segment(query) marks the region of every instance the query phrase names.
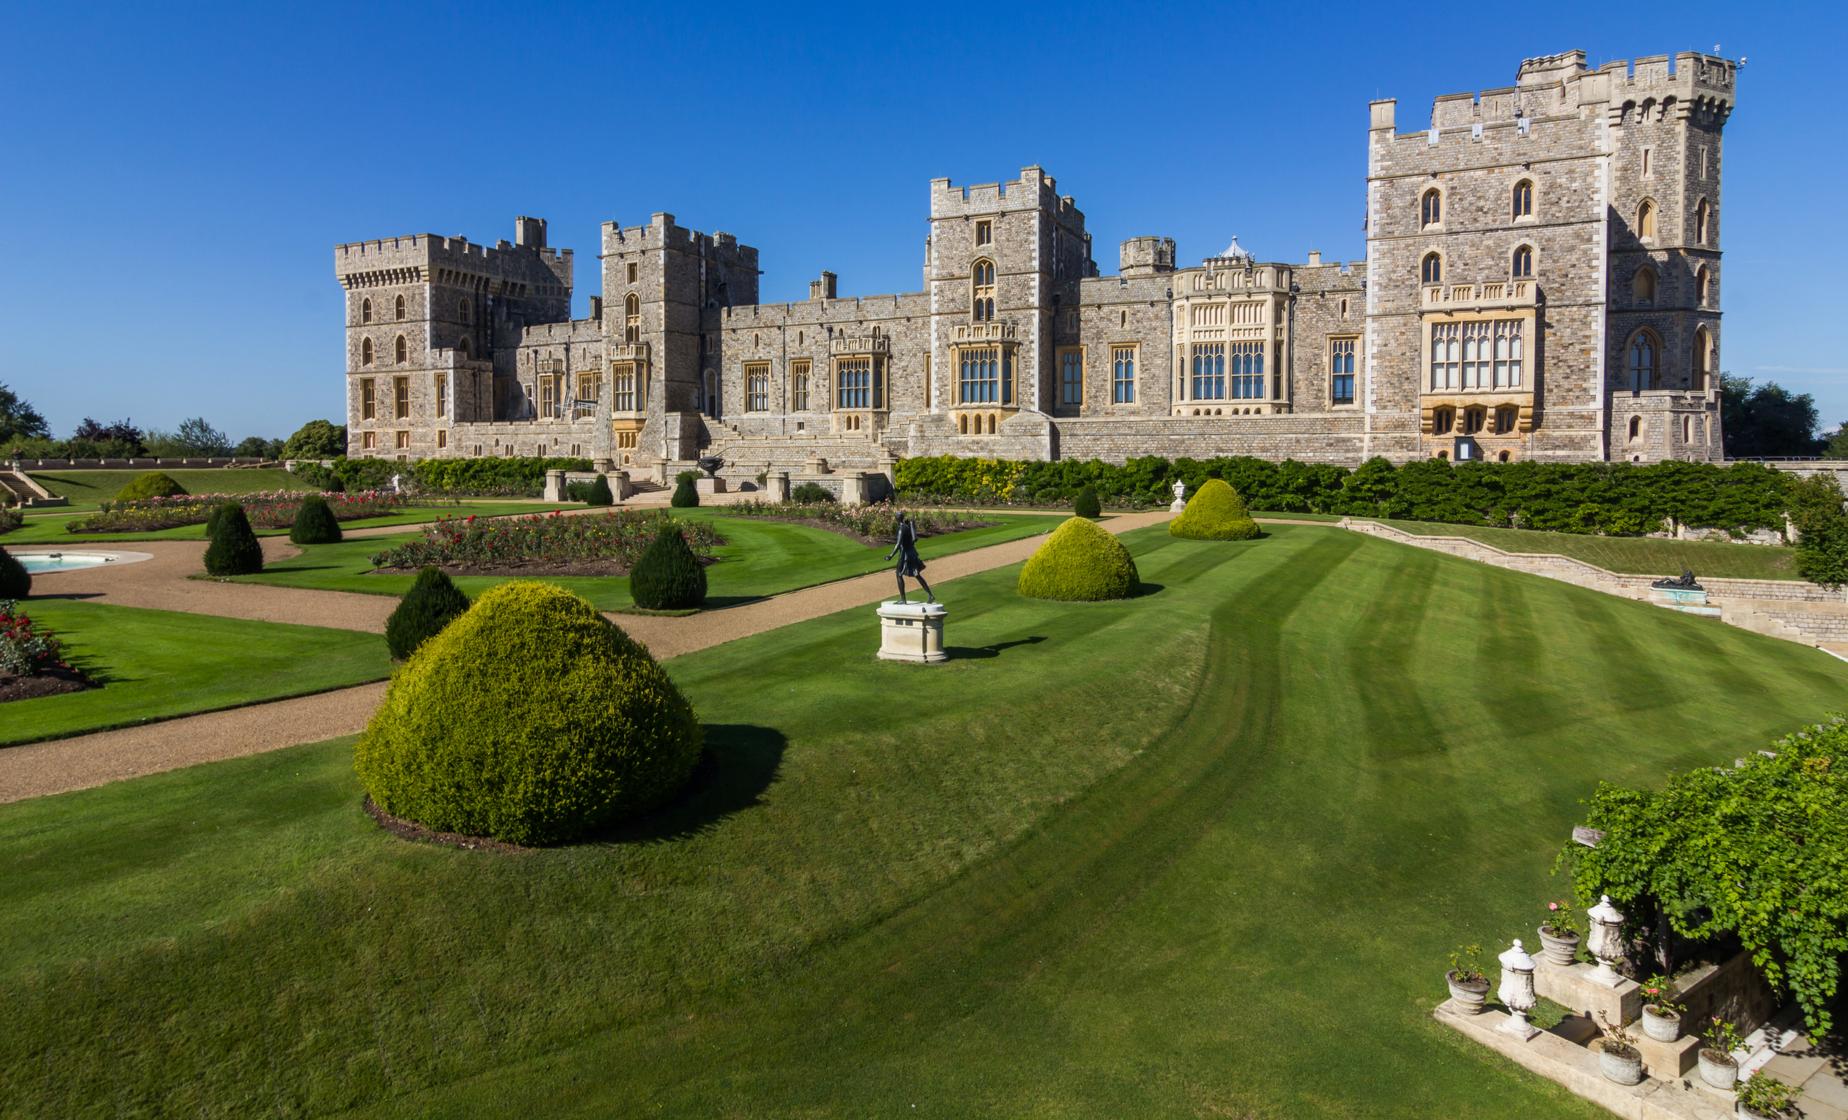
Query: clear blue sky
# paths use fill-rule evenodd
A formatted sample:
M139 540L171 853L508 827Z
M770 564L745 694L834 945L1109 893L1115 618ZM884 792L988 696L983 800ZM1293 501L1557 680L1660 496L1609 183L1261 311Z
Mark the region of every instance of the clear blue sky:
M1848 135L1840 107L1842 17L1830 8L1724 4L1485 7L1420 4L1265 6L991 5L965 23L954 8L829 11L810 7L473 5L24 5L0 0L7 45L0 86L0 379L39 405L61 436L86 415L166 428L201 413L233 437L285 435L310 417L342 418L341 298L330 263L334 243L414 232L510 239L516 213L548 217L552 244L577 250L577 315L598 290L597 226L668 210L693 228L729 230L761 250L765 300L804 298L807 280L825 267L840 274L843 295L919 289L929 178L988 183L1042 163L1087 214L1100 266L1113 272L1117 242L1139 233L1174 236L1187 262L1220 248L1233 232L1259 258L1361 257L1367 100L1396 96L1401 128L1417 127L1436 94L1511 85L1520 58L1582 46L1594 62L1694 49L1750 56L1726 136L1724 368L1816 394L1828 425L1848 418L1848 358L1840 341Z

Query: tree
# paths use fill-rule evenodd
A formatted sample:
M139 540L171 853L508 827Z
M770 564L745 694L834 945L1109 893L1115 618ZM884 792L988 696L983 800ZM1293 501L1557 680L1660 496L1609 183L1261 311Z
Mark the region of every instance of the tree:
M261 437L250 436L239 442L230 452L234 457L268 459L276 458L282 445L282 441L265 439Z
M278 457L287 460L305 459L316 460L344 457L348 443L345 425L336 425L325 419L316 419L306 423L284 442Z
M150 430L146 440L150 454L163 457L224 457L231 453L231 443L221 430L213 428L202 416L184 420L173 433Z
M213 534L205 554L204 563L208 574L221 577L261 572L263 560L260 544L241 505L234 503L225 503L227 507L213 528Z
M4 383L0 383L0 440L36 438L49 438L49 427L43 416L29 403L15 393Z
M1824 458L1833 459L1848 459L1848 422L1839 426L1826 436L1828 441L1822 453Z
M1796 551L1796 562L1799 575L1811 582L1831 587L1838 587L1848 583L1848 512L1844 512L1844 496L1830 472L1801 479L1790 486L1790 516L1799 533Z
M1820 420L1811 394L1793 394L1773 381L1754 386L1751 379L1722 375L1722 415L1725 453L1731 458L1752 458L1805 457L1821 454L1822 446L1816 432Z
M88 454L71 451L71 458L94 457L137 457L145 454L144 433L127 418L105 424L86 416L73 432L70 443L89 445L84 449Z

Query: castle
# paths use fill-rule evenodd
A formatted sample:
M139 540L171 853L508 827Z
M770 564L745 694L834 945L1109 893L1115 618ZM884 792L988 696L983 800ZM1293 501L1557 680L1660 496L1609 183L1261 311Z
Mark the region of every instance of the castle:
M1583 50L1523 61L1514 87L1437 98L1428 129L1399 133L1392 99L1369 106L1365 262L1258 261L1236 244L1184 268L1169 237L1135 237L1121 244L1117 275L1100 276L1081 209L1036 165L1009 182L968 187L933 179L922 291L842 298L833 273L823 272L800 303L758 303L758 252L727 233L699 233L658 212L644 225L601 229L602 290L585 320L570 319L573 252L548 247L545 221L519 217L511 245L420 234L337 246L334 271L345 290L349 455L391 457L527 455L581 456L663 481L701 456L721 456L736 478L816 461L873 470L901 457L942 454L1019 458L1243 455L1355 464L1369 457L1569 461L1717 460L1722 457L1719 407L1721 130L1734 102L1735 63L1695 52L1588 67Z

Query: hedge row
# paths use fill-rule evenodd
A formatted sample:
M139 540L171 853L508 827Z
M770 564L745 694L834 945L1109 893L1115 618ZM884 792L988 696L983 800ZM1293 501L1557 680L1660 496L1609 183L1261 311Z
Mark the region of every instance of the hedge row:
M940 457L906 459L896 464L897 491L905 502L1065 505L1088 485L1112 506L1168 505L1174 480L1184 481L1190 495L1209 478L1223 479L1236 489L1251 509L1272 512L1306 512L1627 536L1663 530L1670 519L1689 527L1722 529L1737 534L1784 527L1793 477L1752 462L1726 466L1676 461L1654 464L1452 463L1429 458L1397 466L1380 457L1355 468L1241 457L1202 459L1133 458L1120 465L1095 460L1042 462Z
M377 459L334 459L330 468L311 463L298 464L293 474L306 484L328 490L359 490L390 489L393 476L400 476L401 486L421 492L457 496L541 497L546 471L556 469L577 472L592 470L589 458L487 457L482 458L426 459L411 462Z

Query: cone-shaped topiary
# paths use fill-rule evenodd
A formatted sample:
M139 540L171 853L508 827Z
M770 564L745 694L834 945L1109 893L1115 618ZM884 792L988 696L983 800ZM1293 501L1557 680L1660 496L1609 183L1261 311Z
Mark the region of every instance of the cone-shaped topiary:
M321 494L309 494L303 500L291 529L289 539L296 544L322 544L339 542L342 538L342 530L329 504Z
M678 527L670 524L661 530L640 557L630 575L632 597L637 606L647 609L671 610L692 608L701 605L706 597L707 581L704 568L688 545Z
M153 471L140 474L133 479L116 494L114 500L125 501L184 495L188 493L178 482L163 472Z
M236 503L225 503L226 507L219 520L217 530L206 550L204 561L207 573L214 576L227 576L249 574L261 571L263 562L261 547L242 506Z
M1139 582L1136 566L1126 547L1115 536L1086 518L1075 516L1062 523L1027 561L1018 579L1018 592L1027 597L1074 601L1120 600L1133 594Z
M1091 485L1087 485L1080 490L1074 502L1074 512L1076 516L1094 519L1101 515L1101 504L1095 488Z
M470 602L466 594L456 587L447 574L433 566L426 566L420 572L412 587L403 597L388 619L385 634L391 656L398 661L405 661L426 641L441 631L454 619L468 610Z
M699 505L699 497L696 485L696 476L694 472L686 471L678 475L675 489L670 501L671 506L679 508L695 507Z
M605 476L599 474L586 490L584 501L591 506L607 507L614 504L614 496Z
M225 501L211 506L205 526L205 536L208 541L216 539L219 531L230 509L234 507L237 503Z
M10 555L4 547L0 547L0 600L15 600L24 599L29 596L32 582L31 574L20 561Z
M1169 522L1169 532L1173 537L1202 540L1249 540L1261 535L1260 529L1247 511L1244 501L1228 483L1218 479L1208 479L1189 500L1183 512Z
M661 803L685 785L701 750L701 729L688 703L648 653L585 600L555 585L516 580L490 589L469 611L423 645L393 677L388 694L355 747L355 770L374 803L387 812L435 829L529 845L560 843L628 819Z

